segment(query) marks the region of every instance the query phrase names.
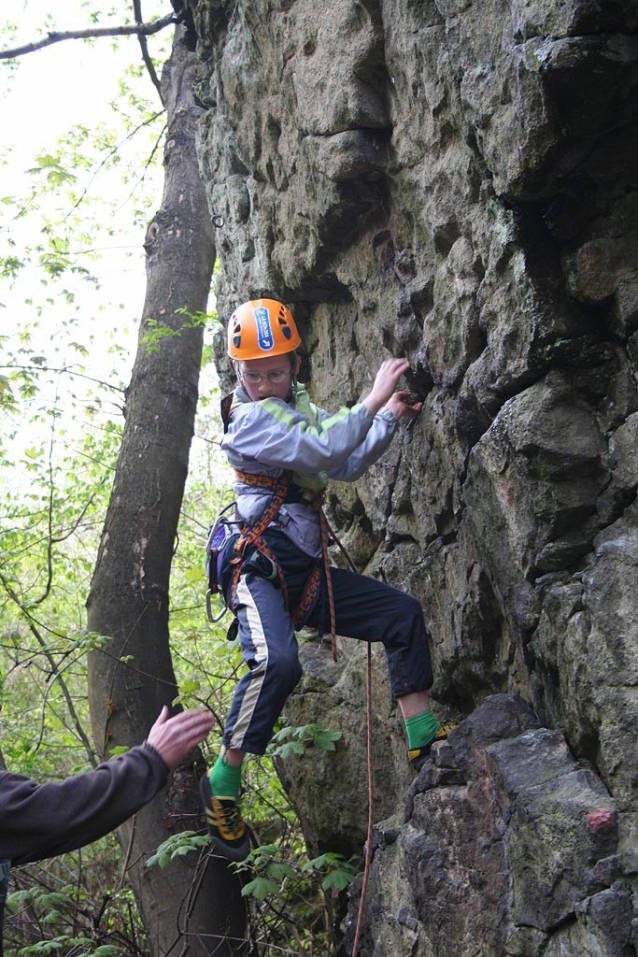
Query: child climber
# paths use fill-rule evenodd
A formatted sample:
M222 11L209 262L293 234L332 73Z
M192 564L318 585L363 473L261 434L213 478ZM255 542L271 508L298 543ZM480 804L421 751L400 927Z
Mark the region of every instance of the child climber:
M242 304L231 316L228 327L228 349L240 386L222 404L225 434L221 445L236 473L237 523L220 556L220 587L236 618L243 657L248 669L238 683L225 727L221 756L200 783L208 827L217 852L233 860L243 860L249 852L249 840L239 807L241 766L246 753L264 754L286 700L302 676L295 630L305 624L327 631L331 624L325 569L322 574L322 525L318 501L329 479L354 481L383 454L393 438L400 418L417 415L423 404L410 405L408 393L394 390L410 364L404 358L383 361L369 394L358 404L331 415L315 407L296 377L301 363L296 351L301 342L293 317L285 305L272 299L259 299ZM383 583L348 570L329 567L335 630L339 635L384 643L392 691L398 700L405 722L410 760L417 768L425 759L433 742L448 735L431 714L428 692L433 679L427 637L421 606L415 598Z

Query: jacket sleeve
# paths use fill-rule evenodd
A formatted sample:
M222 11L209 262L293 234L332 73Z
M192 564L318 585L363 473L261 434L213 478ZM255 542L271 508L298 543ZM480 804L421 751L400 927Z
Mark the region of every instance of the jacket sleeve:
M247 404L233 414L228 432L222 440L222 446L231 464L239 468L261 465L292 470L301 475L311 475L341 467L364 440L372 425L373 417L364 405L341 409L338 413L322 418L320 425L313 424L279 400L270 398L257 402Z
M373 464L380 458L390 444L396 432L398 420L394 414L388 409L383 409L374 418L372 425L363 442L352 452L343 465L338 468L329 470L330 479L353 482L357 479Z
M15 864L28 863L76 849L101 837L118 826L153 798L167 780L169 770L156 750L146 743L89 772L71 777L59 783L38 784L25 776L8 772L0 772L0 858L8 858Z

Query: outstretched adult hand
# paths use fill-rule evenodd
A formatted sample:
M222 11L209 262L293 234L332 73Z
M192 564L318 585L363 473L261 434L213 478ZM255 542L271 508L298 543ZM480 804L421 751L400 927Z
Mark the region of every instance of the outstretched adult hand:
M176 767L192 748L206 738L215 723L215 719L210 712L202 710L187 710L169 718L168 708L164 706L160 714L150 730L147 741L160 755L165 763L171 770Z

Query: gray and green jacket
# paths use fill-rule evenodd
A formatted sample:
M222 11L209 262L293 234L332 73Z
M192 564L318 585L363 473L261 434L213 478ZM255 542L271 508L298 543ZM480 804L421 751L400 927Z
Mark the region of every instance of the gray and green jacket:
M240 471L277 478L287 469L293 472L293 485L309 493L309 497L325 488L329 479L351 481L358 479L387 449L397 429L398 420L390 410L384 409L374 416L362 405L340 409L334 416L312 404L304 387L298 384L295 397L287 401L271 397L253 402L241 386L234 393L226 432L221 444L231 466ZM322 550L318 516L311 502L285 502L272 525L280 528L306 555L319 556ZM238 480L235 485L238 514L243 521L252 524L260 518L271 496L270 490L246 484Z

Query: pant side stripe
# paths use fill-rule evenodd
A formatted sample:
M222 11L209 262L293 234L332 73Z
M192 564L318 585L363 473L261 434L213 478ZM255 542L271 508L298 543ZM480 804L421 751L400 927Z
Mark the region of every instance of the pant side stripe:
M258 664L251 671L251 680L241 703L229 746L231 748L241 749L245 734L250 724L265 679L268 662L268 650L263 627L259 611L244 578L241 578L237 590L237 602L245 606L251 637L255 651L254 657Z

